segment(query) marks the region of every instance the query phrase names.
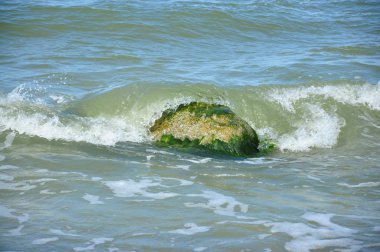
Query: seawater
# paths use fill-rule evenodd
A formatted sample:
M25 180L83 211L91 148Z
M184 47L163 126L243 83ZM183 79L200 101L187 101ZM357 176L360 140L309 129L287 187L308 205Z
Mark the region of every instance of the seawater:
M380 247L380 49L380 3L376 1L98 1L6 1L0 1L0 251L306 251L378 251ZM256 129L261 140L269 140L276 145L276 151L247 158L234 158L204 151L158 147L152 142L147 129L167 109L194 101L202 101L227 105Z

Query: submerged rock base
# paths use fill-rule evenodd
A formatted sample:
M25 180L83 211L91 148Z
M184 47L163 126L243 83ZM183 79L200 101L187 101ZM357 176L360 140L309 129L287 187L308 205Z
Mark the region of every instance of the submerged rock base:
M257 152L259 141L256 132L251 128L249 124L240 118L235 114L226 106L215 104L210 104L202 102L193 102L189 104L182 104L176 109L170 109L165 111L159 119L155 121L154 125L150 128L150 132L154 140L159 143L167 145L172 145L184 147L190 147L203 148L236 156L250 156Z

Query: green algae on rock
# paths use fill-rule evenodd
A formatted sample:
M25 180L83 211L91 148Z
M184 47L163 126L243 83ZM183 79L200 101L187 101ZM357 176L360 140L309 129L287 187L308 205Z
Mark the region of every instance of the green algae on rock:
M215 104L210 104L202 102L192 102L192 103L180 105L177 109L169 109L163 112L162 116L158 119L150 129L151 136L156 142L167 145L171 145L185 147L190 147L203 148L232 155L237 156L249 156L258 151L258 147L259 141L256 132L251 128L249 124L240 118L234 113L227 106Z

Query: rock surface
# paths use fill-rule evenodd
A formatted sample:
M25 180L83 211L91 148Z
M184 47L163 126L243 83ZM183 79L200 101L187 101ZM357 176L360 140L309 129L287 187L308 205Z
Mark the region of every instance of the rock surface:
M193 103L180 105L176 110L172 109L166 110L150 129L151 136L156 142L167 145L172 145L184 147L192 147L203 148L236 156L249 156L257 152L259 141L256 132L251 128L249 124L240 118L235 114L226 106L201 102L191 102Z

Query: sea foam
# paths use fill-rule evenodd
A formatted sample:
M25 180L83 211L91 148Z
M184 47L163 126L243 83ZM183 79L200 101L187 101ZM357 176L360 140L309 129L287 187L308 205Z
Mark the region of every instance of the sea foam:
M303 118L296 126L297 128L294 132L280 136L277 140L280 150L303 151L307 151L314 147L323 148L330 148L336 145L341 129L345 124L345 120L333 114L328 113L320 107L316 105L307 106L309 113L305 114Z
M265 223L264 225L270 227L272 233L278 233L280 232L288 234L293 239L285 244L285 249L289 251L298 252L308 252L317 249L322 249L330 247L336 247L349 249L351 251L358 251L362 246L362 242L352 239L352 235L358 231L351 229L339 225L332 222L331 218L335 215L331 214L325 214L308 212L303 215L302 218L310 222L308 223L274 222ZM318 226L311 224L316 222Z
M189 194L186 196L193 197L199 197L207 199L207 203L195 203L189 202L185 203L185 207L196 207L209 209L213 210L216 214L220 215L231 216L235 216L236 218L238 212L245 213L248 211L248 205L240 202L235 199L235 198L218 193L213 191L206 190L199 194Z

